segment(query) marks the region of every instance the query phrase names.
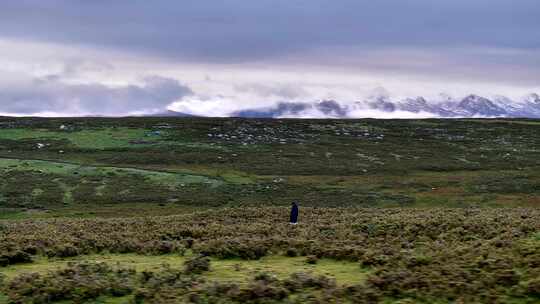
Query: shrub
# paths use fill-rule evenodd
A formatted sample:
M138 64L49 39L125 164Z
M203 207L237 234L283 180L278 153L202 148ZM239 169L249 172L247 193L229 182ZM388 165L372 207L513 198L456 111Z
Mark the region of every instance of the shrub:
M221 259L239 258L247 260L256 260L267 255L269 248L265 243L248 240L240 240L236 239L234 240L214 240L204 243L198 244L194 249L195 251L205 255L214 256Z
M272 300L276 301L280 301L288 297L289 293L286 289L276 284L269 284L264 281L256 281L251 283L248 288L241 290L240 294L238 294L235 300L240 302L255 303L260 303L269 302Z
M286 254L287 257L294 257L298 256L298 253L296 249L294 248L291 248L287 249L285 254Z
M79 255L79 249L72 245L69 244L65 245L60 245L53 249L48 251L47 254L50 257L61 257L59 258L74 257L78 255Z
M185 254L186 249L182 243L175 241L153 241L149 242L140 243L136 245L136 252L143 254L161 255L163 254L178 253L181 255Z
M539 297L540 297L540 278L530 280L526 285L527 287L527 292L530 296Z
M187 260L184 264L184 272L188 274L200 274L202 273L210 270L210 260L208 257L201 256Z
M27 253L21 250L17 250L13 251L7 252L0 255L0 267L4 267L13 264L27 263L31 263L33 261L31 256Z
M314 255L310 255L306 257L306 263L308 264L312 264L312 265L317 263L318 261L318 257Z
M24 252L31 255L36 255L38 252L38 248L35 246L30 245L24 248L23 249Z
M255 281L262 281L266 283L270 283L278 281L277 280L276 276L266 272L262 272L257 274L256 274L254 278Z
M428 265L432 262L432 258L428 256L424 255L417 255L410 258L407 263L409 267L423 266Z
M316 277L306 273L293 273L290 277L286 282L289 286L294 286L301 289L308 288L325 289L329 289L333 288L337 285L334 280L328 277L324 276L318 276Z
M129 269L113 268L103 263L84 263L76 264L70 263L66 269L59 270L45 274L30 273L21 275L16 277L8 283L5 290L12 303L47 303L65 300L76 303L87 302L84 300L94 299L102 295L117 296L131 294L135 281L135 272Z

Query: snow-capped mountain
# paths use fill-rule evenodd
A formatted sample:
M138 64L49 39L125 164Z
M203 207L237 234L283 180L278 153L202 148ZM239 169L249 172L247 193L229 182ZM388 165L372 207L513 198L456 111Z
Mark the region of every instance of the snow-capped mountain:
M534 93L527 96L520 102L515 105L518 109L514 115L514 116L525 117L540 117L540 97L538 94Z
M524 101L528 103L533 104L536 106L540 106L540 95L536 93L532 93L525 97Z
M504 96L495 96L491 101L496 105L501 108L503 108L506 112L512 114L510 115L515 115L521 111L521 106L510 99Z
M397 108L401 111L415 113L431 113L441 117L453 117L457 114L453 112L445 107L446 103L431 103L427 101L424 97L417 97L415 98L407 98L402 101L397 103Z
M387 93L379 95L375 95L368 97L365 101L356 103L359 104L365 105L370 109L378 110L386 112L394 112L396 109L396 105L390 101L390 98Z
M492 99L472 94L460 99L454 98L448 95L442 94L437 98L430 100L421 96L413 98L408 98L393 100L385 91L378 95L373 95L363 100L354 102L340 102L333 100L327 100L312 102L281 102L271 107L248 109L232 113L231 116L246 117L318 117L341 118L368 117L375 112L384 113L396 113L396 118L401 113L424 114L429 117L454 118L463 117L501 117L540 118L540 97L537 93L531 94L520 100L515 101L503 96L496 96Z
M495 117L500 116L504 116L508 114L505 109L497 105L490 100L486 98L480 96L474 95L469 95L462 100L455 108L456 112L465 116L493 116Z

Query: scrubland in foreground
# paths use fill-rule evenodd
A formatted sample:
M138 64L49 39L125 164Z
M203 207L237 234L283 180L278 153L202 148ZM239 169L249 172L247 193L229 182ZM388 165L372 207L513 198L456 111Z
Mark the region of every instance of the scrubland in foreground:
M1 291L8 302L51 302L65 300L80 302L92 300L105 301L132 301L142 303L168 303L172 301L199 303L321 303L422 302L426 303L487 302L535 303L540 300L540 211L536 209L389 209L303 208L300 226L289 226L286 208L227 208L175 216L162 216L145 218L24 220L4 222L0 227L1 261L8 266ZM74 259L69 263L28 273L23 263L42 263L46 256L53 264L64 259ZM344 268L353 270L346 275L332 274L341 261L347 263ZM133 254L146 256L144 261L126 263ZM261 259L260 272L248 264ZM290 268L299 273L282 272L279 268ZM181 264L186 261L196 264L186 268ZM227 272L223 268L226 264L235 266ZM155 267L143 267L152 259ZM167 265L157 264L160 256ZM311 263L318 264L323 268L318 270Z

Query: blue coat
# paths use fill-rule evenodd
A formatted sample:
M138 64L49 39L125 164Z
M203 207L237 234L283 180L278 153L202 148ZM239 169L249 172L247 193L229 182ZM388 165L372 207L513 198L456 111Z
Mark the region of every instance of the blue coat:
M297 223L298 219L299 209L298 210L298 205L295 203L294 202L291 209L290 218L290 222L293 223Z

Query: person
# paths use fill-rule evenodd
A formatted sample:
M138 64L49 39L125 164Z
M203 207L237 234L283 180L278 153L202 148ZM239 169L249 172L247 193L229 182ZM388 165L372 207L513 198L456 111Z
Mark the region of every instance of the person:
M296 202L293 202L292 205L290 216L290 223L294 225L296 225L298 221L298 217L299 211L298 206Z

